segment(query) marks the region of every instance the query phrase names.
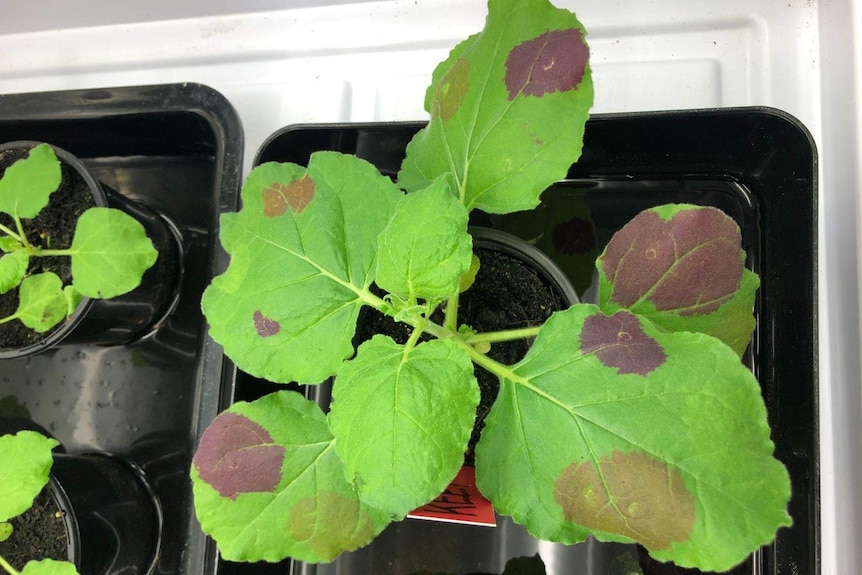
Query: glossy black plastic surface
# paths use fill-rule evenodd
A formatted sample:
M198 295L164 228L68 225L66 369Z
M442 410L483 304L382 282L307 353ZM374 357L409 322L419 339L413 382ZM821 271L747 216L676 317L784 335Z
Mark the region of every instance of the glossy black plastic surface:
M595 116L588 122L582 158L570 169L567 179L545 191L544 200L555 200L555 206L571 205L573 218L581 214L573 206L585 204L595 229L596 246L601 250L612 234L642 209L672 201L717 206L739 222L749 265L761 275L762 285L756 305L758 325L745 360L761 382L778 457L789 468L794 493L789 508L795 524L779 532L776 542L756 553L733 573L792 575L819 573L819 498L817 406L817 322L816 271L817 157L811 136L796 120L777 110L758 108ZM289 127L273 135L260 149L255 163L286 161L304 164L315 150L333 150L356 154L374 163L385 174L396 175L407 143L422 123ZM236 383L236 398L251 399L275 387L240 373ZM290 567L287 563L276 566L223 564L225 573L285 573ZM463 530L433 530L433 537L451 537L453 551L462 547ZM486 226L501 225L505 220L475 212L470 223ZM315 572L309 565L293 565L293 573ZM548 572L553 575L567 573L564 566ZM487 552L504 553L511 551L504 546ZM409 552L408 548L381 552Z
M169 217L181 236L184 275L176 307L156 332L130 345L103 347L84 345L59 348L27 359L0 361L0 399L12 395L34 419L63 443L69 454L103 449L132 462L144 471L164 510L163 545L153 572L194 574L211 571L214 554L194 519L188 470L193 449L205 425L214 417L221 403L223 364L222 352L207 338L205 322L200 310L200 297L210 278L226 266L226 258L218 248L217 233L218 214L235 208L240 185L243 142L239 120L230 104L216 91L194 83L0 96L0 141L25 139L51 142L81 158L98 179L125 196Z
M154 573L159 558L162 542L163 516L159 500L149 485L143 473L138 467L119 458L99 453L73 455L55 454L52 474L62 486L73 510L79 533L80 558L79 571L83 574L98 573L108 575L124 575L130 573Z

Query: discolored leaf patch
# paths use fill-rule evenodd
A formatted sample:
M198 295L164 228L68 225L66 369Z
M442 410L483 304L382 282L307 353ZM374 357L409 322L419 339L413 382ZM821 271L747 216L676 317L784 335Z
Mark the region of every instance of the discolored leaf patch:
M583 354L594 354L606 367L617 368L619 374L636 374L645 376L664 363L667 355L656 341L645 334L637 317L629 312L619 312L610 317L599 314L586 317L580 337L580 349Z
M281 478L281 470L285 452L284 447L274 444L271 436L262 426L241 414L226 412L218 416L203 434L198 450L193 460L201 478L215 489L224 497L235 499L240 493L271 492L275 490Z
M602 257L601 268L612 285L609 301L634 310L636 306L645 301L651 302L657 310L675 310L682 315L701 315L714 311L731 299L739 286L743 271L743 262L740 252L740 232L734 221L716 208L685 209L676 213L668 220L655 211L642 212L615 234Z
M505 81L509 102L521 94L538 97L554 92L568 91L577 87L583 78L589 58L589 50L579 29L570 29L549 31L535 38L523 42L512 49L507 57Z
M277 334L280 330L280 323L263 315L261 311L258 310L254 312L253 319L256 331L262 337L269 337Z
M465 58L458 58L435 89L430 111L432 118L438 118L445 123L457 112L469 89L469 80L470 62Z
M686 487L678 470L643 453L637 452L628 453L614 452L611 456L598 459L598 470L592 462L575 462L563 470L555 485L554 499L563 509L565 519L597 530L620 534L642 542L648 549L666 549L673 543L687 540L693 531L695 520L695 499Z
M306 174L304 177L286 184L275 181L263 190L263 204L265 217L272 218L282 215L289 209L295 213L300 214L314 197L315 189L315 182Z
M375 529L371 520L363 510L359 500L331 492L321 492L315 497L304 498L296 503L289 511L287 527L292 537L310 548L321 557L334 557L345 550L352 550L368 542L375 535Z

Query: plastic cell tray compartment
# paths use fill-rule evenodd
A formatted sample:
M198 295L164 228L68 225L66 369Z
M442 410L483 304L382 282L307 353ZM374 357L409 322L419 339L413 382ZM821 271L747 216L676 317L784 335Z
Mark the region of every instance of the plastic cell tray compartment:
M0 373L0 398L11 396L28 410L32 419L52 433L69 452L105 450L140 465L160 500L164 516L161 553L156 569L159 573L201 573L212 570L213 554L194 519L188 470L194 446L203 428L220 408L223 366L221 353L206 337L206 325L200 310L200 297L209 280L227 261L217 246L217 221L220 212L235 209L240 183L243 140L240 122L231 105L216 90L198 84L177 84L0 96L0 142L25 139L50 142L81 158L103 183L167 216L181 232L184 255L182 276L176 308L154 332L128 345L109 347L79 346L57 348L27 359L3 361Z
M783 112L766 108L732 109L594 116L587 124L583 154L565 179L545 192L545 198L561 194L586 202L600 250L612 234L641 210L664 203L681 202L720 207L740 224L748 265L760 275L762 283L756 304L757 329L744 359L760 381L778 457L790 471L793 494L790 506L794 526L780 530L775 542L755 553L733 573L790 574L819 572L819 501L817 399L816 266L817 158L813 141L804 126ZM501 572L506 559L514 552L514 538L504 545L480 531L489 528L440 527L409 520L389 529L367 548L340 556L335 563L319 567L298 563L244 566L225 562L219 565L223 573L352 573L392 573L406 575L416 570L443 571L459 575L476 572ZM395 176L403 158L405 147L422 123L290 126L272 135L259 150L255 163L284 160L304 165L315 150L331 150L356 154L372 162L384 173ZM279 387L238 372L235 386L236 398L250 400ZM541 547L555 556L546 565L556 565L549 575L578 572L560 546ZM411 565L409 559L439 536L448 539L434 555L435 564ZM493 226L499 220L486 214L473 212L470 223ZM465 560L462 551L466 546L477 550Z

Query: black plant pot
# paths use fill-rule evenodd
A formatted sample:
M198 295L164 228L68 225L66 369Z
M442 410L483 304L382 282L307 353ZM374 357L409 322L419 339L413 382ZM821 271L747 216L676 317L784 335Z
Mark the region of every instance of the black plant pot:
M160 503L141 470L134 464L107 453L55 454L52 475L67 496L79 536L76 544L79 548L79 570L82 575L122 575L130 573L144 575L155 572L161 548L163 518Z
M81 548L79 531L73 508L64 489L54 476L49 476L49 482L34 500L32 507L20 515L9 519L13 529L9 538L0 543L0 554L16 569L22 569L26 563L32 560L52 559L60 561L65 560L80 568Z
M163 527L157 570L160 575L204 575L213 571L214 551L194 519L188 473L193 450L203 430L221 408L223 374L233 374L217 346L206 337L206 324L199 307L201 295L210 278L224 270L228 257L218 249L218 214L236 209L242 174L243 138L239 119L230 103L216 90L196 83L184 83L0 95L0 142L35 140L52 143L80 158L96 179L155 216L159 228L162 214L177 226L162 233L172 240L173 232L179 232L183 249L172 252L183 268L182 280L154 281L165 288L167 302L138 306L133 298L128 306L138 319L121 327L122 337L135 340L122 345L90 345L100 340L116 312L109 307L101 314L105 323L86 331L83 318L72 339L38 354L18 359L5 359L0 370L0 412L27 415L48 430L72 453L109 452L141 468L162 505ZM170 310L176 290L180 294L174 310ZM144 575L145 565L133 573ZM113 195L106 190L109 206ZM147 232L159 244L155 232Z
M613 234L640 211L664 203L680 202L719 207L740 225L748 262L762 281L755 310L758 326L744 360L760 381L778 457L790 471L793 494L789 508L794 526L780 530L776 540L735 569L734 574L784 575L819 572L819 479L818 472L816 282L817 159L813 141L803 126L783 112L761 108L749 108L593 116L587 123L582 156L565 179L543 193L543 204L554 208L515 218L473 212L470 225L495 227L516 233L545 249L590 300L591 263ZM255 164L280 160L305 165L312 153L326 149L360 156L377 166L383 174L396 175L408 142L424 124L417 123L290 126L274 134L260 147ZM350 561L349 573L362 573L367 564L394 565L404 557L428 549L430 554L460 556L464 547L481 544L484 528L432 525L423 538L397 537ZM235 399L252 400L279 387L238 372L231 389ZM499 557L532 554L512 531L518 528L504 519L497 528L506 544L494 548ZM570 574L565 554L576 548L541 547L549 575ZM618 568L630 559L646 573L694 573L670 565L639 562L639 550L630 545ZM332 567L292 564L292 574L326 573ZM285 567L252 566L256 574L283 573ZM465 563L452 573L493 572L491 568L474 569ZM223 563L223 573L245 573L245 566ZM607 545L590 540L585 547L606 554ZM387 567L379 572L410 574Z
M70 317L55 328L45 333L44 338L20 348L0 348L0 359L11 359L30 356L58 345L99 344L110 345L126 344L147 336L157 329L176 306L182 275L182 240L176 227L168 218L137 202L125 197L99 182L80 160L65 150L52 145L62 167L64 180L81 181L89 190L95 206L120 209L141 223L159 254L153 266L146 271L139 286L126 294L110 299L98 299L84 298ZM15 141L0 145L0 168L3 172L14 161L24 156L39 142Z

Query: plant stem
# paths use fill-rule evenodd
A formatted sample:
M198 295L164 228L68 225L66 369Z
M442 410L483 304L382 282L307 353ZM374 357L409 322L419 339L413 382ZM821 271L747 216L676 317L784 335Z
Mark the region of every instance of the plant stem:
M20 575L20 573L12 567L12 565L7 562L1 555L0 558L0 565L11 575Z
M405 357L408 352L413 349L418 341L424 330L428 322L424 319L420 319L417 323L406 344L405 345Z
M429 322L425 327L425 331L432 334L439 339L447 339L452 341L467 351L473 362L500 377L505 378L516 383L525 384L530 382L521 376L517 375L510 367L496 361L483 354L478 351L460 335L433 322Z
M1 231L9 236L13 238L20 243L22 241L20 236L16 233L7 227L1 224L0 225L0 231Z
M73 252L71 249L40 249L37 255L44 257L49 256L71 256Z
M464 340L468 343L472 344L485 342L490 343L501 342L534 337L539 333L541 326L527 328L481 333L465 336Z
M30 251L31 246L28 241L25 233L23 227L22 223L19 217L15 216L14 219L18 231L18 235L17 239L24 247L26 250Z
M460 293L457 292L447 300L443 327L453 332L457 332L457 317L459 302L459 297Z

